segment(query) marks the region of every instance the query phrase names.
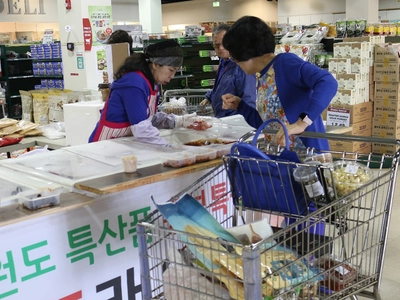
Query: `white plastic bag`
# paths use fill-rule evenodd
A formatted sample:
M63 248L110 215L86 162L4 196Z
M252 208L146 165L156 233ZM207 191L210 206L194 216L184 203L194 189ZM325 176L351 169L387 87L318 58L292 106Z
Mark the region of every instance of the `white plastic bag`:
M166 271L163 274L163 282L165 299L168 300L189 299L198 300L212 300L216 297L224 299L231 299L227 290L218 284L214 284L201 274L201 270L191 266L184 265L181 255L175 248L170 248L167 255L170 262L176 262L170 264Z

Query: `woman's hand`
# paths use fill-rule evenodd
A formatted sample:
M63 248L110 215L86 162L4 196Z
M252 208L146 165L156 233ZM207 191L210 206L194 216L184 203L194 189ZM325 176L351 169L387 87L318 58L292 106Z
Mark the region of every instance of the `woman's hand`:
M299 134L303 133L308 126L308 124L300 119L299 120L292 124L290 124L287 126L288 134L289 136L295 134ZM278 132L275 138L275 141L277 145L286 146L285 137L285 135L282 127L281 127Z
M202 106L204 106L210 104L210 101L207 99L205 99L201 101L199 105Z
M238 97L231 94L226 94L222 96L222 108L225 109L231 109L236 110L241 100L242 99Z

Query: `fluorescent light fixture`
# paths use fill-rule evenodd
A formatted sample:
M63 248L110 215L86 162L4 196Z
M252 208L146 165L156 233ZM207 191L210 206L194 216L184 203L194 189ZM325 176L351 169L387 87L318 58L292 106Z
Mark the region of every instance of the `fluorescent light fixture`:
M220 5L219 1L213 1L213 7L219 7ZM399 1L400 1L400 0L399 0Z

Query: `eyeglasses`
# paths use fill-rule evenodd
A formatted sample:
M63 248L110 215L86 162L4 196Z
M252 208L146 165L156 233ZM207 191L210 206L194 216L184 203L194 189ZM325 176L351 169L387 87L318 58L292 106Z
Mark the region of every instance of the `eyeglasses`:
M223 45L221 44L213 44L213 48L217 49L221 47L223 47Z

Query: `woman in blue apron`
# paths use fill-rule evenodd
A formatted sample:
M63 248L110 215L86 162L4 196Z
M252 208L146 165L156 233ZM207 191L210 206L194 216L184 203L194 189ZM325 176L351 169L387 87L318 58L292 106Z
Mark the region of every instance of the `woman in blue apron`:
M182 117L157 113L158 95L158 85L168 83L174 76L177 70L181 67L183 60L183 51L178 43L173 40L168 40L149 45L143 53L135 53L128 57L120 67L115 75L115 81L111 84L110 93L101 114L100 119L90 137L88 142L93 142L127 136L132 136L132 132L137 124L147 121L157 128L173 128L179 125L177 119Z

